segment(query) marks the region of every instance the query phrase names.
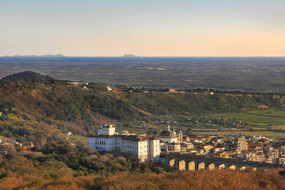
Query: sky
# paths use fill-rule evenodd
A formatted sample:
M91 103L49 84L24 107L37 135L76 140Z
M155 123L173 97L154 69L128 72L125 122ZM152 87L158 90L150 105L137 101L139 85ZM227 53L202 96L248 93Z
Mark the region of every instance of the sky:
M285 56L285 0L279 0L0 0L0 55L32 55L63 54L69 56L120 56L124 54L133 54L143 56Z

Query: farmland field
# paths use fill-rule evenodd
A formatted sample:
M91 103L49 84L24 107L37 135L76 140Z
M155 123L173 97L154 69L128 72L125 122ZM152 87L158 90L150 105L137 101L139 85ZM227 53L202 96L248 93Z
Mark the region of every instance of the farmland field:
M272 108L264 110L257 109L253 109L238 113L222 113L210 114L209 117L212 118L235 119L240 120L247 125L251 129L247 131L245 130L217 130L216 131L210 130L204 131L198 130L193 132L196 134L200 134L223 135L231 134L254 135L260 135L272 138L285 138L285 110Z
M239 113L225 113L211 114L210 117L215 118L234 119L234 118L242 121L249 125L249 127L256 128L257 128L279 127L285 130L285 112L284 110L276 109L269 109L265 110L253 109L255 110L250 110Z

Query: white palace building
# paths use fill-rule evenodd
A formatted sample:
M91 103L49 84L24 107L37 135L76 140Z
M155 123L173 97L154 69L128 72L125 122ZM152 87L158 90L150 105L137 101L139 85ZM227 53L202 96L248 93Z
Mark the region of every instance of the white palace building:
M102 125L97 131L97 135L92 137L88 137L88 143L90 147L95 149L99 151L110 152L119 152L132 155L136 157L140 162L151 161L155 161L159 160L161 150L160 147L160 140L156 138L151 138L147 136L140 136L132 134L125 133L121 134L116 133L115 125Z

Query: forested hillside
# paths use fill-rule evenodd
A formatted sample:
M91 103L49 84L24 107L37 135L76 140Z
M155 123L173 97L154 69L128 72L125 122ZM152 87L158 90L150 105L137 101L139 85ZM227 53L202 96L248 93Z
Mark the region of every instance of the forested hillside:
M180 92L170 93L165 89L157 90L128 88L123 86L113 87L111 91L107 90L104 84L73 83L69 81L62 81L32 72L21 72L0 80L0 188L9 189L61 189L65 188L72 189L172 189L174 184L179 184L181 189L193 189L197 185L201 186L201 181L191 181L197 174L175 174L165 173L161 166L153 165L137 165L131 157L125 158L116 155L108 154L103 155L87 147L84 136L94 134L98 126L103 123L115 123L124 128L132 125L140 129L145 125L161 118L178 116L182 117L205 115L216 113L230 112L237 113L243 110L260 106L276 107L280 110L284 109L284 96L280 95L231 92L220 92L208 93L211 91L201 89ZM279 189L284 186L283 181L283 176L276 171L269 173L251 173L230 172L224 171L213 177L213 183L202 185L200 189L218 189L226 183L231 184L237 184L237 179L247 179L246 184L251 184L252 189ZM202 179L208 178L211 173L207 174L202 172L197 175ZM189 179L190 185L183 184L180 178L185 182ZM227 176L224 181L219 181L223 176ZM129 175L130 180L122 179ZM144 184L133 182L139 180Z
M284 100L284 96L269 94L262 94L230 92L216 92L212 95L206 90L200 90L180 93L172 93L155 91L135 90L123 88L112 91L107 91L104 85L93 84L83 85L73 85L65 81L61 81L45 76L31 72L24 72L8 76L0 81L0 108L14 111L25 116L55 124L60 123L70 127L75 133L88 134L94 132L94 128L101 123L111 121L122 123L133 121L147 120L161 116L172 115L200 115L212 113L227 112L240 112L241 110L260 105L265 105L281 108L285 106Z

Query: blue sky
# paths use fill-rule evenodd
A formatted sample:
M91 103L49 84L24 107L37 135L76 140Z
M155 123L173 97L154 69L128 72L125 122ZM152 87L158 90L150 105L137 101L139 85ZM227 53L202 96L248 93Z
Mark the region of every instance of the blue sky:
M285 0L279 0L100 0L0 0L0 55L49 54L61 53L67 55L78 56L114 56L129 53L147 56L285 56Z

